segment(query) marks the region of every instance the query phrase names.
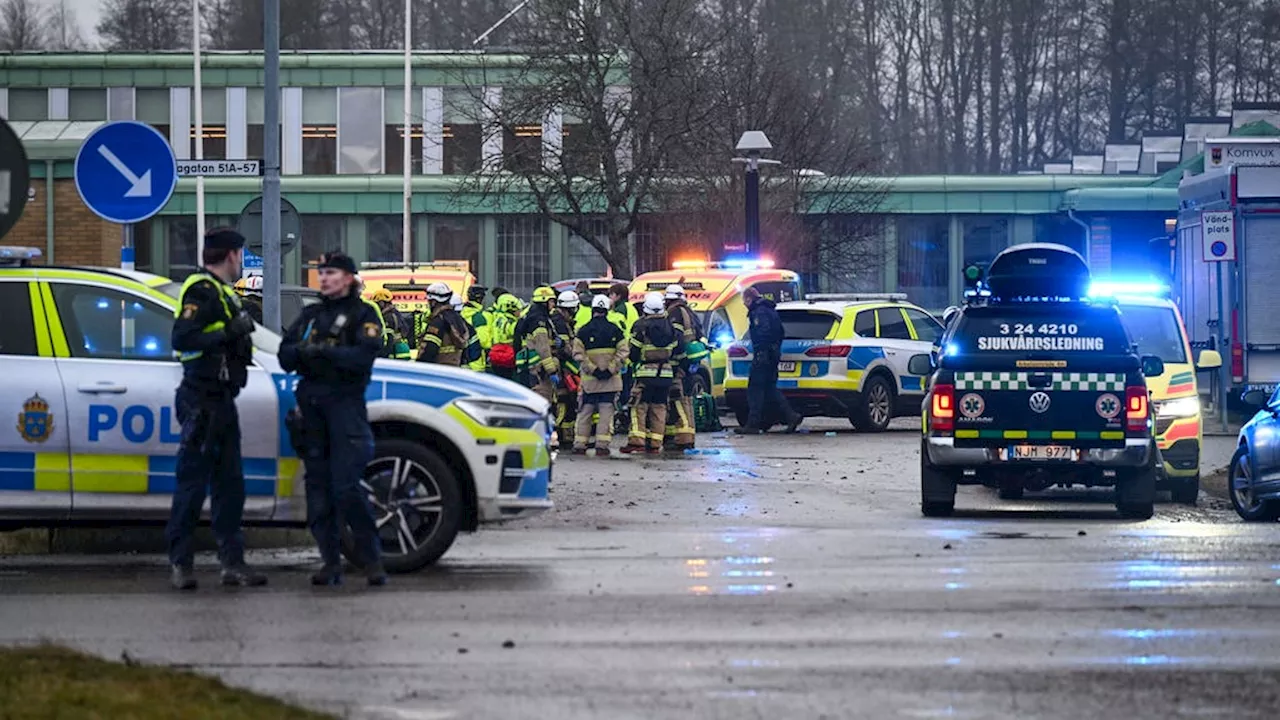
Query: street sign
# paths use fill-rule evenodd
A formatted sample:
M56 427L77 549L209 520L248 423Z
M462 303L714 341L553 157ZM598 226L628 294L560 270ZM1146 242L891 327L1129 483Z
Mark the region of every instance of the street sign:
M4 120L0 117L0 238L16 225L29 199L29 170L28 159L21 141L13 130Z
M243 260L243 274L247 276L258 275L262 275L264 266L264 258L251 250L246 248Z
M248 203L242 211L237 221L237 230L245 237L248 249L260 255L263 250L262 227L262 212L263 198L259 196ZM281 197L281 257L287 255L301 238L301 222L297 209L286 199Z
M177 171L180 176L229 177L257 177L262 175L261 161L257 160L182 160L177 162Z
M1203 257L1205 262L1221 262L1234 261L1236 257L1235 216L1233 211L1207 211L1201 213L1201 224L1203 248Z
M126 225L146 220L161 210L172 196L177 180L176 161L168 141L153 127L137 121L119 121L102 125L85 139L75 159L74 174L77 189L86 206L100 217L110 222Z

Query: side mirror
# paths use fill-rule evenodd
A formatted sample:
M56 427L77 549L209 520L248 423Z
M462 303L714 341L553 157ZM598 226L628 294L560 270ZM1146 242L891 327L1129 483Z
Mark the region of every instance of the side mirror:
M1165 368L1163 361L1159 357L1150 355L1141 357L1142 373L1147 377L1156 377L1164 374Z
M1220 353L1216 350L1205 349L1201 351L1196 362L1196 366L1198 370L1208 370L1221 368L1222 364L1222 358Z
M1245 392L1242 396L1242 402L1248 406L1260 408L1267 406L1269 399L1269 395L1263 391L1257 390L1252 390Z
M931 357L925 354L918 354L913 356L909 359L908 366L908 371L911 375L922 376L927 376L933 373L933 363Z

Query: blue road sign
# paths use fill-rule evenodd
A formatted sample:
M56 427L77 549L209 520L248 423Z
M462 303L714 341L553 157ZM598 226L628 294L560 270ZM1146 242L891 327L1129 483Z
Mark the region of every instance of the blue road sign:
M171 197L178 179L175 157L167 140L151 126L135 121L120 121L102 125L88 136L80 148L75 160L74 175L77 189L86 206L101 218L117 224L132 224L148 219L161 210Z
M252 269L261 270L264 266L264 259L250 249L246 248L244 252L243 265L244 269L248 270Z

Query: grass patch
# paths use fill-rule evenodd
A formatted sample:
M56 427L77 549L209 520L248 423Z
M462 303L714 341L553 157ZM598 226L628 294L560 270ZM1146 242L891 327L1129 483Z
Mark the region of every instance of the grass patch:
M111 662L65 648L46 645L36 647L0 648L0 717L4 720L118 719L123 720L331 720L335 717L294 707L275 699L228 687L219 680L187 672L143 665Z

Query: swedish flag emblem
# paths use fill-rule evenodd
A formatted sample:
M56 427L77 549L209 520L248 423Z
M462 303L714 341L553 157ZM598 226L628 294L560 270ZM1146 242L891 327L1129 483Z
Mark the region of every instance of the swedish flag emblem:
M42 443L48 440L54 428L54 417L49 411L49 403L37 394L25 401L22 412L18 417L17 430L26 442Z

